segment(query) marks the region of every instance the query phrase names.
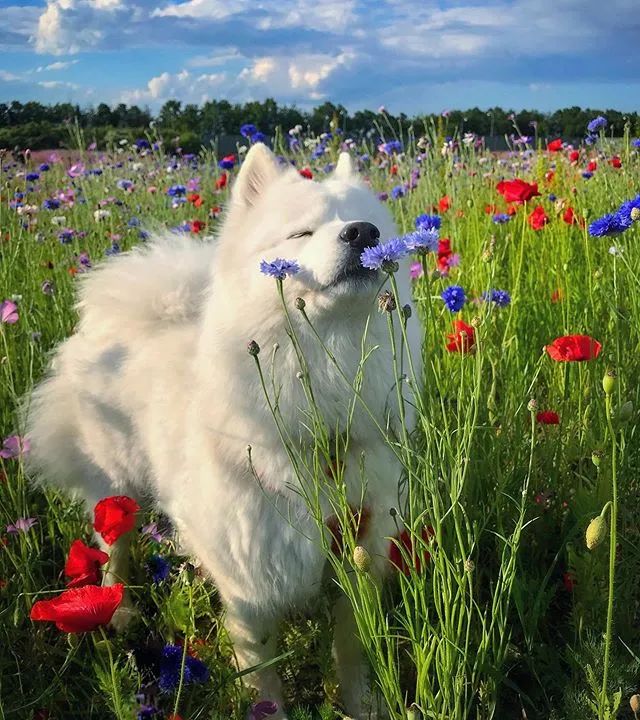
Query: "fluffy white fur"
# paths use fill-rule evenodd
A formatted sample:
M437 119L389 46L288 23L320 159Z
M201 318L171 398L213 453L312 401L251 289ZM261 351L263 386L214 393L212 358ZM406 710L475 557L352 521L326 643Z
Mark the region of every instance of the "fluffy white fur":
M317 536L317 528L295 488L295 478L265 400L246 343L253 338L264 348L261 357L266 363L273 343L278 342L276 377L281 385L280 408L293 438L304 434L300 409L307 406L297 374L300 369L288 338L274 280L258 272L259 261L279 257L298 260L302 272L284 281L285 292L310 369L312 386L328 427L345 426L351 393L292 305L295 297L302 296L315 327L350 376L354 376L361 356L360 343L366 319L370 315L369 346L380 345L367 363L362 396L382 424L395 393L386 319L375 310L376 283L332 282L338 278L351 249L337 236L347 222L365 220L377 225L384 240L395 233L390 215L353 171L348 155L342 155L333 175L320 184L302 178L292 169L282 169L264 144L251 148L237 179L219 239L213 244L161 237L149 246L107 261L81 281L78 331L57 349L50 376L34 391L28 420L32 465L44 481L81 494L90 509L99 498L119 493L152 500L172 519L182 542L201 562L216 584L227 608L226 621L241 668L253 666L276 655L276 627L283 614L318 592L325 560L319 543L304 538ZM375 573L385 573L389 537L396 532L388 509L398 504L399 465L366 413L358 406L345 474L354 505L358 505L362 491L359 464L365 453L366 503L373 514L363 543L373 556ZM367 679L347 602L336 608L335 654L345 707L355 718L365 718ZM269 668L249 678L261 698L281 702L279 679ZM113 547L109 583L126 572L126 538ZM251 473L247 455L248 444L262 488ZM397 275L406 301L410 296L403 271ZM287 238L302 230L313 230L312 237Z

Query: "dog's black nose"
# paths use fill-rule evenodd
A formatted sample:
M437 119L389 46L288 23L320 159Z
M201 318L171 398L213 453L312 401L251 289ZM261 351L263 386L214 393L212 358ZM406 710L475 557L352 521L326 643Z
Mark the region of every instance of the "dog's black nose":
M347 243L355 249L361 251L368 247L377 245L380 237L380 230L370 222L358 221L349 223L345 226L339 234L340 240Z

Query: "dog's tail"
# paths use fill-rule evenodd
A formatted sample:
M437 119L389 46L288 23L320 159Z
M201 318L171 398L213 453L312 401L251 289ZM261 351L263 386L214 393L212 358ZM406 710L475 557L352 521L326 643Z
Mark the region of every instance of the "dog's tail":
M110 333L114 330L122 332L154 332L166 324L183 323L198 316L209 280L214 247L211 242L200 242L174 235L159 236L121 256L115 256L102 263L82 278L77 308L80 316L79 330L93 336L103 330Z

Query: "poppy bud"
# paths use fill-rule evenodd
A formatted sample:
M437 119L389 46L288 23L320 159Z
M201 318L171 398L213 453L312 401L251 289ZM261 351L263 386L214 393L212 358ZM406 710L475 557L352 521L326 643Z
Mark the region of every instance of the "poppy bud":
M618 418L617 418L620 423L626 423L632 418L634 409L632 401L627 401L619 408L618 413Z
M465 572L470 573L472 573L475 569L475 565L474 561L469 558L464 561L464 568Z
M305 308L306 304L305 300L303 298L299 297L295 299L295 306L298 310L302 310Z
M260 352L260 348L258 344L255 340L253 340L248 343L247 348L248 353L252 356L256 357L259 353Z
M406 320L408 320L412 315L412 310L411 305L407 304L403 306L403 313Z
M608 530L605 518L600 515L592 519L586 531L585 537L587 548L590 550L597 548L605 539Z
M537 411L538 407L538 403L536 399L535 398L531 398L528 403L527 408L532 413Z
M617 375L616 370L608 369L605 374L602 382L605 395L609 396L613 394L616 383Z
M593 450L591 456L592 462L595 467L599 468L602 460L603 454L601 450Z
M633 694L630 699L630 705L631 709L636 717L636 719L640 711L640 694Z
M359 545L354 548L353 559L354 566L360 571L364 573L368 572L371 566L371 557L368 551L362 546Z
M478 316L474 316L471 320L471 325L475 328L477 328L481 326L482 322L482 318Z

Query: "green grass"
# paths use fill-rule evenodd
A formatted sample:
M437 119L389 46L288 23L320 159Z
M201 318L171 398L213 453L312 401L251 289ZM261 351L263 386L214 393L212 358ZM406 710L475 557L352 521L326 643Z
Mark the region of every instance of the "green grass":
M413 398L419 409L419 426L413 438L388 439L402 460L409 503L397 515L430 558L420 572L401 573L382 591L347 558L340 563L328 553L338 580L355 607L359 630L391 718L552 718L557 719L631 717L628 701L640 684L640 550L637 521L639 448L636 410L639 402L640 266L636 226L615 238L589 237L587 223L640 192L640 157L626 140L614 148L603 139L572 167L566 153L539 152L500 157L465 148L458 153L441 153L445 127L427 129L431 144L417 164L418 147L406 137L407 154L388 162L372 148L363 172L379 192L409 181L413 167L421 170L415 188L390 204L402 231L412 230L415 218L448 194L452 207L442 214L441 237L448 237L461 260L446 279L437 275L433 255L425 258L426 275L414 282L414 296L424 333L424 390ZM74 636L28 619L33 602L64 589L63 567L72 540L92 538L88 519L66 496L30 487L19 460L0 461L5 476L0 488L0 717L133 718L139 708L135 695L155 679L154 659L164 643L186 641L210 669L209 681L157 697L165 718L176 712L185 720L245 717L251 698L238 679L215 589L169 539L161 544L142 534L134 541L131 588L141 613L126 635L98 632ZM97 264L115 239L123 251L141 241L132 216L154 227L201 219L213 234L219 221L211 209L225 204L226 192L213 189L220 170L208 151L195 162L155 152L142 156L123 146L104 154L85 154L86 168L102 168L102 174L68 178L64 164L55 164L36 181L25 181L24 172L37 171L37 163L15 166L3 159L0 204L0 300L18 296L19 322L0 325L0 438L20 432L17 405L45 370L49 349L74 330L74 272L84 251ZM281 667L294 720L340 717L332 678L328 589L308 615L284 626ZM503 177L538 182L541 193L504 225L494 224L485 206L507 209L494 186ZM588 334L603 344L599 358L584 363L556 363L543 351L558 335ZM585 545L585 528L613 498L614 478L618 493L605 518L617 531L590 552ZM475 327L476 349L473 354L450 353L445 346L455 318ZM202 204L172 206L165 189L198 177ZM456 316L445 309L439 293L450 284L462 284L470 301ZM167 556L173 566L169 579L154 586L145 567L152 554ZM329 451L327 431L308 408L317 439L317 464ZM494 287L510 292L508 308L473 300ZM75 201L52 211L41 207L44 199L72 187ZM319 161L296 155L299 167L310 165L317 175L338 150L335 143ZM540 425L531 401L560 414L560 425ZM38 523L26 533L4 533L4 527L21 517L37 517ZM536 204L544 206L550 222L535 232L526 219ZM39 209L20 216L12 204L16 193L30 188L22 201ZM614 392L606 398L601 381L608 367L618 372ZM586 225L566 225L561 215L569 204ZM588 156L598 157L599 166L590 180L582 178ZM346 508L339 479L332 491L337 511ZM96 222L93 212L108 198L109 217ZM63 226L76 231L69 245L57 240ZM617 151L623 166L616 170L606 161ZM402 297L389 323L401 323ZM122 178L135 182L131 191L116 186ZM56 287L52 295L41 290L47 279ZM310 509L314 508L313 483L307 486ZM598 468L591 459L595 450L603 453ZM424 526L433 527L433 538L423 539ZM300 475L318 477L312 465ZM556 176L544 179L553 162ZM347 532L351 551L357 541Z

